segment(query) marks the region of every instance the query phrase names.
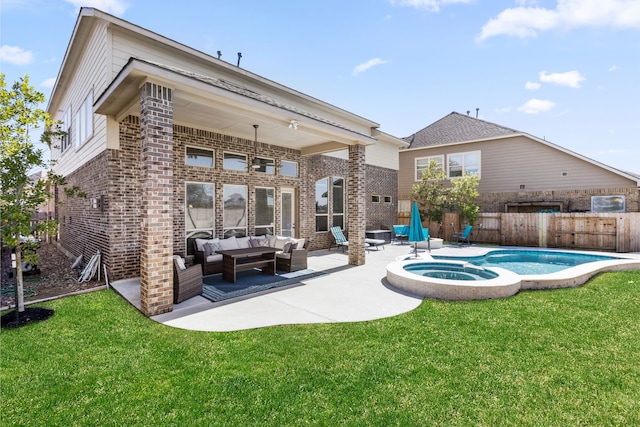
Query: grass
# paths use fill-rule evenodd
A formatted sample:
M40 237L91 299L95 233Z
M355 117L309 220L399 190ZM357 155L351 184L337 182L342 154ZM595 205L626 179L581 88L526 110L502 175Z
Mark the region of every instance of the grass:
M3 426L187 425L192 426L304 425L457 426L640 426L640 271L604 273L578 289L523 292L508 299L465 302L424 301L418 309L403 315L371 322L273 327L232 333L206 333L174 329L148 320L113 292L107 290L45 303L57 313L47 321L0 332L0 419Z

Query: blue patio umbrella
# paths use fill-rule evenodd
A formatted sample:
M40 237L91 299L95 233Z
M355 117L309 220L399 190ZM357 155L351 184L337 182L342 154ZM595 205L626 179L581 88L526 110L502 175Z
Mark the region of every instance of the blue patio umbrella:
M414 252L416 258L417 256L417 242L425 241L428 237L424 235L423 227L418 208L417 202L415 200L412 206L410 222L409 230L408 241L414 243Z

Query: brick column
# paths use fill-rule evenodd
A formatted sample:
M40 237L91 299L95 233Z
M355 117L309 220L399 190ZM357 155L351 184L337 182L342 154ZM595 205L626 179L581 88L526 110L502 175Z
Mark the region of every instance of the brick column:
M141 309L148 317L171 311L173 307L173 271L172 267L173 241L173 120L172 89L147 82L140 88L141 182L142 194L140 254L140 287Z
M351 145L349 148L349 170L347 194L348 204L348 238L349 242L348 255L348 262L352 265L364 265L366 252L365 245L366 213L365 163L365 146L361 145Z

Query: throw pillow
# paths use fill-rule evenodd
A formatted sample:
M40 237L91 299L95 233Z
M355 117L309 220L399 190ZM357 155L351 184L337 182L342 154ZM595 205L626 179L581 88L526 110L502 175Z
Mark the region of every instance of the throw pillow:
M269 243L267 239L259 239L258 241L257 239L258 245L258 247L269 247Z
M285 244L282 251L284 252L282 253L289 253L291 252L292 244L290 242Z
M252 248L259 247L260 245L260 240L254 239L252 238L250 241L251 246Z
M178 266L179 270L185 270L186 268L183 258L179 257L177 257L176 260L176 262Z

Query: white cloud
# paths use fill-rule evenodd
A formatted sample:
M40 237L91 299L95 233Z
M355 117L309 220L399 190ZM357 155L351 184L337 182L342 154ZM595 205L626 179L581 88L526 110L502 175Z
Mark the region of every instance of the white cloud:
M538 90L541 86L541 84L536 82L526 82L525 84L525 88L528 90Z
M586 80L578 71L574 70L569 72L559 73L552 73L550 74L545 71L541 71L539 74L540 81L546 83L550 83L562 86L566 86L574 88L581 88L580 82Z
M370 60L355 67L352 73L355 77L361 73L366 71L375 66L385 64L389 62L387 60L383 60L379 58L375 58Z
M122 0L66 0L66 2L72 4L78 9L81 7L91 7L96 8L100 10L117 16L122 16L128 8L130 6Z
M557 0L556 9L548 9L541 7L519 7L506 9L484 25L477 39L482 41L494 36L505 35L519 37L536 37L539 32L558 28L563 29L569 29L581 27L609 27L619 29L635 28L640 30L640 2L636 0Z
M33 58L33 53L30 51L26 51L20 47L14 46L2 45L0 48L0 62L5 62L10 63L16 65L26 65L32 62Z
M524 103L522 106L518 107L518 111L524 112L526 114L536 114L547 111L555 107L556 104L554 102L547 100L542 100L534 98Z
M388 0L392 5L405 6L413 7L417 9L425 10L431 12L439 12L441 6L449 4L454 4L459 3L466 4L471 3L472 0Z
M616 65L611 65L613 66L609 67L608 71L610 71L611 72L620 70L620 67Z
M51 88L55 85L56 79L54 76L53 78L49 78L40 83L40 84L42 87Z

